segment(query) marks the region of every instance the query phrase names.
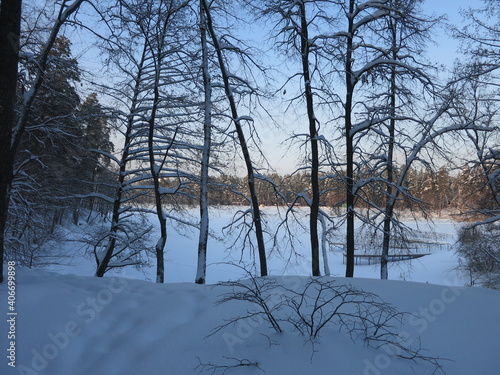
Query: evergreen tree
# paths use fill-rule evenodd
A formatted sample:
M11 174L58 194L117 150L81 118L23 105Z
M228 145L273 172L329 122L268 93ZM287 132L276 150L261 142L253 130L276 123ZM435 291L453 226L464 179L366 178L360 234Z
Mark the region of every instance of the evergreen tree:
M50 189L45 193L51 196L57 195L66 189L72 189L72 179L79 175L78 164L80 152L79 144L84 134L82 125L77 119L77 114L81 100L74 86L80 81L80 72L77 61L71 56L71 42L65 37L57 37L49 56L49 62L46 67L45 78L34 101L28 117L27 126L20 145L20 152L17 157L17 164L24 164L24 171L40 185ZM32 75L36 74L36 63L31 63L26 66L27 74ZM31 163L25 163L28 158Z

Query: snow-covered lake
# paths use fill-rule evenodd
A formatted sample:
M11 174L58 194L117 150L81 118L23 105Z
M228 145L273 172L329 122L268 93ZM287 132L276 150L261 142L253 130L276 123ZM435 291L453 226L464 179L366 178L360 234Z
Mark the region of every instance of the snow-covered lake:
M389 279L411 281L444 285L463 285L468 281L457 271L458 261L454 251L457 224L447 219L438 219L430 223L423 220L418 221L408 220L405 224L447 245L431 247L431 255L409 261L391 262L389 266ZM255 259L247 247L242 251L241 241L235 241L236 231L231 233L225 228L240 207L212 208L210 223L213 236L209 239L207 262L207 284L237 278L242 275L241 270L227 263L242 264L250 268ZM290 221L290 230L294 236L292 240L281 231L277 235L278 240L276 247L270 234L267 235L268 266L270 275L280 276L285 275L309 276L311 272L309 237L307 230L307 209L297 210L297 222ZM193 282L196 274L198 237L195 229L187 227L177 228L171 222L166 246L165 261L165 282ZM59 272L87 276L95 272L95 262L91 259L83 259L83 249L68 242L68 253L74 254L68 266L51 268ZM328 253L329 268L332 276L344 276L343 251L341 244L344 229L340 226L332 235ZM144 280L155 280L155 267L153 263L150 267L139 270L129 267L111 273L115 275ZM355 268L355 277L380 279L380 264L358 264ZM281 219L277 208L263 208L265 222L269 230L274 231ZM186 210L195 221L198 214L197 208ZM154 232L151 238L151 247L157 241ZM156 226L156 219L152 214L149 218L152 224ZM321 269L323 274L323 257L321 257ZM294 245L293 252L290 243Z

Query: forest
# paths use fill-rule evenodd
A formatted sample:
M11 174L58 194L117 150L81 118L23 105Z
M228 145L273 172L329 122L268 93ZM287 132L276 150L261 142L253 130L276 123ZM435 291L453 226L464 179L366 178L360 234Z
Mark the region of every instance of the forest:
M240 232L241 246L255 250L257 275L268 276L269 243L266 239L265 205L278 207L285 232L299 206L308 210L307 229L311 254L310 275L320 276L321 240L329 226L342 224L346 256L345 277L354 277L356 241L355 222L361 221L380 237L380 277L387 280L393 237L405 230L403 216L430 218L443 215L468 224L460 235L462 253L472 266L487 267L497 283L500 272L500 144L498 91L500 67L500 2L487 0L480 9L463 9L464 25L450 25L444 15L425 14L422 0L271 0L267 1L171 0L40 0L34 1L4 0L0 1L0 261L0 281L5 260L27 264L26 255L41 251L61 225L98 222L102 229L87 245L95 260L95 276L102 277L110 270L139 264L143 250L154 252L157 283L164 283L167 235L180 223L196 229L198 241L195 283L205 284L210 232L209 210L218 205L240 207L229 225ZM439 66L426 53L435 35L443 30L459 42L461 58L451 67ZM145 213L155 218L158 237L145 244ZM185 215L184 207L197 207L200 216L195 220ZM280 163L268 155L285 151ZM284 172L280 164L293 168Z

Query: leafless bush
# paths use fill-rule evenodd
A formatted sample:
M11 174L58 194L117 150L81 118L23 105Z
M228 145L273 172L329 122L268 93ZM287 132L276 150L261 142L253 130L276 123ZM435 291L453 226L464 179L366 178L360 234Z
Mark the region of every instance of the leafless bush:
M407 314L399 311L392 305L384 301L377 295L348 284L340 284L330 278L309 278L302 290L298 291L286 288L287 296L284 304L288 311L284 320L292 324L296 331L314 341L318 340L321 332L328 326L333 326L348 333L354 342L359 338L363 339L369 346L379 349L386 347L387 351L402 359L427 362L433 365L435 369L434 373L443 368L438 358L425 355L425 350L421 348L420 343L417 347L409 345L398 333L401 332L404 319Z
M383 301L376 295L348 284L339 284L334 280L323 278L309 278L303 289L299 291L285 288L287 295L285 304L287 308L284 320L292 324L295 329L303 335L314 339L318 339L321 331L329 324L348 331L354 339L360 335L366 336L377 335L382 328L390 329L401 322L403 314L398 312L389 304Z
M258 369L263 372L264 372L259 366L258 362L252 362L247 359L243 359L224 357L224 359L229 360L235 362L227 365L219 365L210 363L202 363L198 357L199 365L195 368L201 373L205 371L208 372L212 375L219 373L222 375L226 374L228 371L242 367L253 367Z
M243 267L235 265L244 271L249 279L223 282L218 283L217 286L223 286L232 288L231 292L223 294L217 302L218 305L231 301L244 301L249 302L253 305L254 309L250 309L242 316L231 318L224 324L215 328L209 335L210 336L231 325L241 320L248 319L263 319L268 322L274 331L278 333L283 332L275 315L281 308L282 303L277 292L279 285L274 278L260 277L255 277L253 274Z
M500 238L500 224L488 224L490 225L479 226L470 228L466 227L459 230L458 246L458 255L460 256L461 268L468 272L470 279L470 285L478 284L477 283L489 288L500 289L500 243L497 238Z
M377 295L348 284L341 284L328 277L308 278L302 288L288 288L278 283L277 279L253 277L247 270L248 279L221 283L217 285L233 288L230 292L223 294L217 303L221 304L236 300L249 302L254 308L239 316L230 318L223 324L212 330L210 336L243 319L262 319L268 322L274 331L280 333L288 331L287 327L291 327L291 332L297 332L312 342L313 348L328 327L347 333L355 343L359 338L375 349L383 349L402 359L427 362L434 366L435 371L443 372L440 358L426 355L419 342L417 346L411 346L406 338L400 335L405 318L408 314L400 312L392 305L384 301Z

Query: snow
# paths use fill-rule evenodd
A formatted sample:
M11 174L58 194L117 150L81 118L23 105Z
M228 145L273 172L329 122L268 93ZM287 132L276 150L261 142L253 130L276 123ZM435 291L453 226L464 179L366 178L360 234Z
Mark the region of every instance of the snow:
M253 211L249 206L210 207L210 235L207 254L207 283L215 283L244 275L228 263L238 263L241 259L244 264L250 265L254 259L248 249L244 249L243 256L240 247L236 246L229 248L235 241L235 234L228 231L228 224L232 218L240 219ZM310 275L310 258L309 235L305 229L308 225L310 209L306 206L294 208L292 213L300 222L296 223L290 218L289 229L295 237L295 250L299 256L289 258L288 238L283 238L279 243L282 256L278 254L278 249L272 249L273 242L271 235L280 223L280 217L285 215L284 209L279 214L276 208L265 207L261 210L264 224L269 230L266 239L267 251L274 253L269 257L268 265L271 275ZM174 225L171 220L182 220L178 213L166 211L166 216L169 220L168 227L168 237L165 250L165 283L193 282L196 272L198 231L192 224L198 222L199 208L195 207L184 213L183 226ZM395 262L389 264L389 279L446 285L454 279L454 285L461 286L467 283L467 279L462 277L455 269L458 265L458 261L453 251L434 251L431 255L409 262ZM58 273L69 273L81 276L93 275L95 271L95 263L93 259L85 258L81 244L75 245L75 239L83 236L82 226L72 227L72 241L68 241L66 253L74 254L72 264L53 266L49 269ZM403 222L409 227L426 232L433 230L451 246L455 243L456 224L447 219L435 220L433 224L415 223L410 220ZM328 254L329 266L332 276L343 276L345 272L343 261L343 249L341 245L337 246L331 245ZM117 276L152 281L156 280L156 268L152 266L143 270L129 268L113 271L112 275ZM379 265L356 265L355 277L379 279L380 275ZM331 243L342 243L343 226L332 233L337 238L331 238ZM149 219L151 225L157 226L157 219L153 210L142 210L147 215L151 215ZM151 234L153 238L160 238L159 232ZM280 231L279 236L285 236Z
M380 9L365 17L359 21L355 23L352 27L353 31L357 31L360 27L366 24L376 20L382 18L388 14L389 14L389 11L384 9ZM369 5L367 4L362 7Z
M233 120L236 122L247 121L252 122L254 121L252 117L251 116L243 115L245 116L241 116Z
M208 338L206 336L226 319L244 314L248 306L242 301L216 306L215 302L227 288L195 285L190 283L158 284L116 277L102 279L64 275L52 275L45 272L19 269L17 277L18 287L17 304L16 371L2 363L2 374L48 374L52 375L123 374L197 374L199 362L222 365L232 363L229 358L248 359L270 374L341 374L430 374L432 369L427 365L401 360L382 351L367 347L360 340L353 342L344 334L334 329L328 330L314 346L314 356L310 343L303 337L291 332L276 334L261 322L243 321ZM452 375L496 374L500 363L496 350L500 344L496 329L499 323L500 292L475 288L448 287L396 281L356 279L349 281L354 285L376 293L402 311L415 313L397 333L423 345L432 355L450 359L443 362L445 372ZM277 282L302 284L305 277L286 278L282 277ZM4 334L0 341L2 347L9 348ZM261 373L242 369L233 373ZM1 330L7 332L6 322L2 321ZM5 285L0 288L4 296Z
M238 360L256 363L260 367L241 367L230 369L225 374L307 374L372 375L431 374L433 369L429 364L399 359L388 350L367 347L361 338L354 339L334 326L326 328L318 341L314 343L290 329L280 334L275 333L266 322L244 319L207 338L211 331L231 318L244 315L252 306L242 300L216 305L221 295L232 290L229 286L198 285L193 283L196 271L196 235L176 234L172 229L167 242L166 285L142 280L144 274L131 268L102 278L91 277L93 262L76 256L73 267L52 268L59 273L16 267L16 302L15 337L16 368L8 366L9 360L5 354L9 350L7 306L7 284L0 284L0 305L5 317L0 322L0 346L4 351L0 364L0 374L68 375L211 374L209 365L204 369L200 364L219 366L234 365ZM440 250L417 261L392 263L388 273L393 280L377 280L379 272L378 265L358 265L355 269L356 278L348 280L340 277L343 271L341 248L329 253L329 263L333 278L338 284L347 283L378 295L401 311L410 313L395 333L428 350L425 354L442 358L443 370L450 375L497 374L500 367L498 328L500 324L500 292L486 289L463 287L464 281L456 270L457 261L452 250ZM304 260L285 266L284 260L276 256L270 258L270 273L277 283L298 291L305 284L309 272L306 233L301 233ZM224 251L224 245L211 238L208 250L208 281L212 283L241 276L241 269L218 262L239 260L239 251ZM216 232L226 225L233 210L211 209L211 228ZM455 226L450 220L436 220L433 227L452 245ZM265 209L267 223L278 219L273 209ZM145 273L154 280L154 266ZM252 257L246 255L242 258L248 262ZM230 243L231 235L226 233L226 240ZM428 224L418 223L422 230ZM222 374L222 368L212 373ZM79 275L64 274L70 271Z

